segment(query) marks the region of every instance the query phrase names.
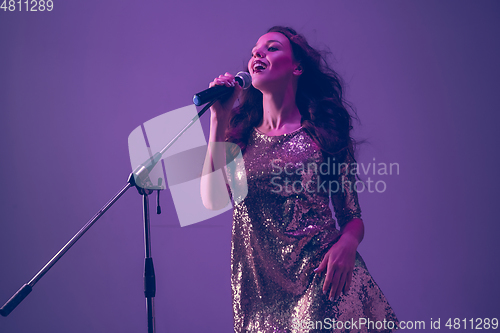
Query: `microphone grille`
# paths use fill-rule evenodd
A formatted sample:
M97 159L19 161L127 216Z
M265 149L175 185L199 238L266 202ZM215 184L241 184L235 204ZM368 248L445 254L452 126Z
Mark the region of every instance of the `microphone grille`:
M235 77L238 81L240 85L244 89L245 89L249 88L252 82L252 78L250 74L249 73L244 71L241 71L237 73Z

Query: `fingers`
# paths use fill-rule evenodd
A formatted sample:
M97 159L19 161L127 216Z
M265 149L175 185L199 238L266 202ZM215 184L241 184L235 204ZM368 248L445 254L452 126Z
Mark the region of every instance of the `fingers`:
M213 80L209 85L210 88L217 86L233 87L232 93L217 99L210 109L213 116L214 115L219 119L224 119L225 122L228 118L230 113L234 106L236 100L239 96L241 92L242 88L235 80L234 76L227 72L225 74L221 75Z
M330 265L327 265L327 270L323 287L323 294L327 294L331 284L333 281L333 279L335 271L332 264L328 264Z
M317 274L322 272L327 266L327 256L325 256L323 260L320 264L314 271L316 274L317 272Z
M332 287L330 295L330 300L332 301L336 299L340 296L342 291L345 284L346 278L346 274L344 273L342 274L336 274L340 276L336 289L333 285Z
M219 77L214 79L209 85L209 87L212 87L216 85L225 85L228 87L233 87L239 84L235 81L235 80L234 76L227 72L223 75L219 75Z
M319 267L314 270L314 272L319 273L326 269L325 281L322 288L323 294L327 295L328 299L332 302L342 295L342 293L347 294L350 288L351 283L353 274L353 270L346 267L344 268L333 262L329 263L329 259L327 254L323 260L319 266Z
M332 265L328 265L329 258L329 254L326 254L319 266L313 271L317 274L319 274L322 272L326 269L326 274L325 279L322 290L325 295L327 294L330 285L332 280L332 276L334 271Z
M347 295L348 291L349 291L353 275L353 270L349 271L347 275L346 282L344 289L344 294Z
M329 296L330 301L335 301L333 300L337 297L336 294L342 275L342 273L337 270L335 270L335 272L331 275L333 275L331 285Z

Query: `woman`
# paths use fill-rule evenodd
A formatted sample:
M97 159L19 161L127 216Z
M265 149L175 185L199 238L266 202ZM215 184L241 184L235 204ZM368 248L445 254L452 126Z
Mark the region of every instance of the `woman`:
M252 77L252 87L243 92L230 73L219 76L209 86L224 85L234 87L234 93L225 100L217 102L211 107L210 143L204 170L205 175L225 165L227 153L235 154L232 148L225 151L220 142L232 143L241 149L243 161L235 160L234 167L225 170L235 203L233 219L231 260L234 327L236 332L311 332L321 330L330 330L352 332L393 331L397 326L397 318L357 252L357 247L363 238L364 228L355 188L355 170L350 168L354 162L354 141L350 136L352 118L345 106L340 78L327 64L319 52L309 46L305 38L290 28L276 26L272 28L257 41L248 64L248 70ZM225 183L213 177L202 177L201 192L204 205L213 209L225 206L228 201L216 194L224 190ZM340 230L336 228L329 205L330 196ZM249 189L244 198L234 194L246 185ZM234 103L241 94L240 105L233 110Z

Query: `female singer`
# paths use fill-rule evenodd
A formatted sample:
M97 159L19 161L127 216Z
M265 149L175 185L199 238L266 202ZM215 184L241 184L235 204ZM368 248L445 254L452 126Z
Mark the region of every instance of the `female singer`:
M220 193L228 190L234 201L231 256L231 278L235 332L310 332L322 330L353 332L391 332L397 328L398 321L391 307L368 271L356 248L363 239L364 228L356 191L355 142L350 136L352 116L345 107L350 105L343 99L342 81L336 72L329 67L321 53L310 46L304 37L290 28L276 26L260 37L252 51L247 67L252 79L252 86L244 91L228 72L211 81L210 86L223 85L234 88L234 93L211 107L209 146L204 168L204 176L226 165L227 154L235 150L223 148L224 144L240 148L243 160L235 160L234 167L223 167L229 188L216 177L202 177L201 186L202 199L207 208L218 209L228 203ZM338 229L329 206L330 197L334 208ZM247 186L248 192L244 198L239 190ZM241 102L233 108L238 97Z

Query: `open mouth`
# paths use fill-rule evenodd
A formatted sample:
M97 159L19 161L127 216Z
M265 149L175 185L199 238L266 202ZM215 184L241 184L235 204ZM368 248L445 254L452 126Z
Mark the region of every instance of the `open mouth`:
M253 63L253 68L252 66L253 73L257 73L262 71L266 69L267 67L267 65L263 62L258 60Z

